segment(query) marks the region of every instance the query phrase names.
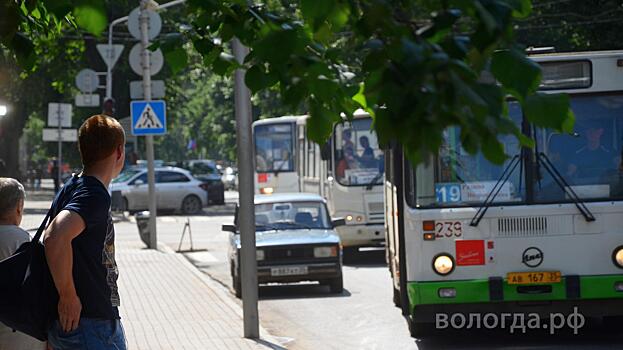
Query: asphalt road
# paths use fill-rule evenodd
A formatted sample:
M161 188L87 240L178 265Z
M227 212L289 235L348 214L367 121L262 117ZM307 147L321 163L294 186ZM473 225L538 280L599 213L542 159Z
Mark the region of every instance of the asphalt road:
M575 336L569 331L563 331L551 336L547 332L509 335L508 330L492 331L445 331L425 340L415 340L409 336L406 323L391 301L390 277L384 262L384 252L380 250L368 250L360 253L345 262L344 271L345 292L340 295L331 294L326 287L310 283L290 285L273 285L259 287L259 310L262 325L278 338L286 349L623 349L623 340L620 330L607 331L597 322L592 322ZM221 224L232 222L233 206L213 207L206 209L203 215L190 217L195 251L184 253L187 258L203 271L231 290L231 281L227 259L228 234L220 231ZM160 241L177 250L179 241L186 217L175 215L161 216L158 223ZM187 236L181 250L188 250L189 244ZM231 201L234 194L228 194Z

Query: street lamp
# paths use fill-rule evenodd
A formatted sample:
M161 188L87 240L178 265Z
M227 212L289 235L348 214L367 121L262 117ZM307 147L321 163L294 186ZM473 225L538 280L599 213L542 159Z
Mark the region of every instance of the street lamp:
M6 115L8 110L7 106L2 104L0 104L0 117L2 117Z

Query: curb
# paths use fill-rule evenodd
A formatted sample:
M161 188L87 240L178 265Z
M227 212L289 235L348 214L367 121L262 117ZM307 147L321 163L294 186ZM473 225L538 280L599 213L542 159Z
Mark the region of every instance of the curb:
M242 320L243 317L243 312L241 307L232 300L227 288L202 272L182 255L177 253L170 247L163 243L158 243L158 250L167 254L174 254L193 274L204 282L208 287L212 289L222 302L235 312ZM285 349L281 343L276 337L272 335L260 324L260 339L253 340L257 343L273 349Z

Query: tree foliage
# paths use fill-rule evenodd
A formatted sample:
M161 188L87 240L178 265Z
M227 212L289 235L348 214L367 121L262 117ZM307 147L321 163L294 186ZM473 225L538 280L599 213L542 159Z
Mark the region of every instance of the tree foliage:
M310 137L320 143L329 136L333 124L362 107L374 117L374 126L381 141L399 140L413 162L421 161L437 150L442 141L442 133L448 126L460 126L463 147L470 152L482 151L487 158L495 162L502 162L506 156L497 138L499 134L515 134L524 146L532 144L508 118L506 99L510 96L520 103L529 120L536 125L567 131L573 122L566 95L542 95L536 92L541 74L538 66L526 58L523 47L517 42L515 27L517 20L527 19L532 10L531 0L321 0L273 1L256 4L240 0L188 0L181 35L168 36L159 43L174 71L181 71L189 62L188 52L182 48L189 42L202 57L202 64L216 74L228 77L240 65L233 58L228 48L230 40L235 37L252 50L241 66L247 70L245 82L255 95L272 88L279 91L283 107L293 111L305 105L311 117L308 130ZM57 22L61 15L79 25L82 12L77 10L82 2L65 0L68 7L56 13L52 9L58 1L34 1L39 11L47 11ZM46 28L44 20L37 19L23 1L18 1L22 14L30 14L29 18L19 17L17 28L31 38L35 36L31 21ZM12 41L7 44L3 35L3 41L18 58L23 54ZM96 34L98 27L83 27ZM98 11L94 6L86 11ZM486 75L495 79L482 79Z
M500 163L507 157L497 139L497 134L515 134L524 145L532 144L507 117L506 98L511 96L519 102L534 124L562 130L572 124L573 116L569 109L567 98L561 95L541 95L536 92L541 75L539 66L526 58L523 47L518 44L513 30L516 19L524 18L532 12L529 0L419 1L359 0L301 0L293 13L277 6L249 5L243 1L189 0L188 13L192 27L184 36L204 58L204 63L220 74L229 75L238 65L227 52L227 43L235 36L252 50L243 65L247 69L246 83L254 93L272 87L279 87L284 105L294 108L303 103L308 106L311 117L308 130L309 136L320 144L329 136L333 124L341 119L340 114L351 115L358 107L366 110L374 117L374 126L382 143L395 138L401 143L412 160L418 163L437 150L441 143L443 130L450 126L460 126L463 146L470 152L481 150L489 160ZM481 80L484 72L490 73L495 79ZM543 108L543 103L553 104L556 108Z

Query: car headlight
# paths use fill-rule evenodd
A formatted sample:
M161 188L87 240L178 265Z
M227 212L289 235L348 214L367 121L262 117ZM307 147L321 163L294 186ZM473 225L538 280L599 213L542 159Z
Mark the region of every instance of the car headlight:
M621 268L623 268L623 246L618 246L613 252L613 256L612 256L614 264L618 267Z
M259 261L264 260L265 256L264 250L258 249L256 251L256 259Z
M454 265L454 260L451 255L444 253L436 255L433 259L433 270L438 274L444 276L450 274L454 269L455 263Z
M314 257L319 258L321 258L334 257L338 255L338 250L337 246L328 246L324 247L315 247L314 250Z

